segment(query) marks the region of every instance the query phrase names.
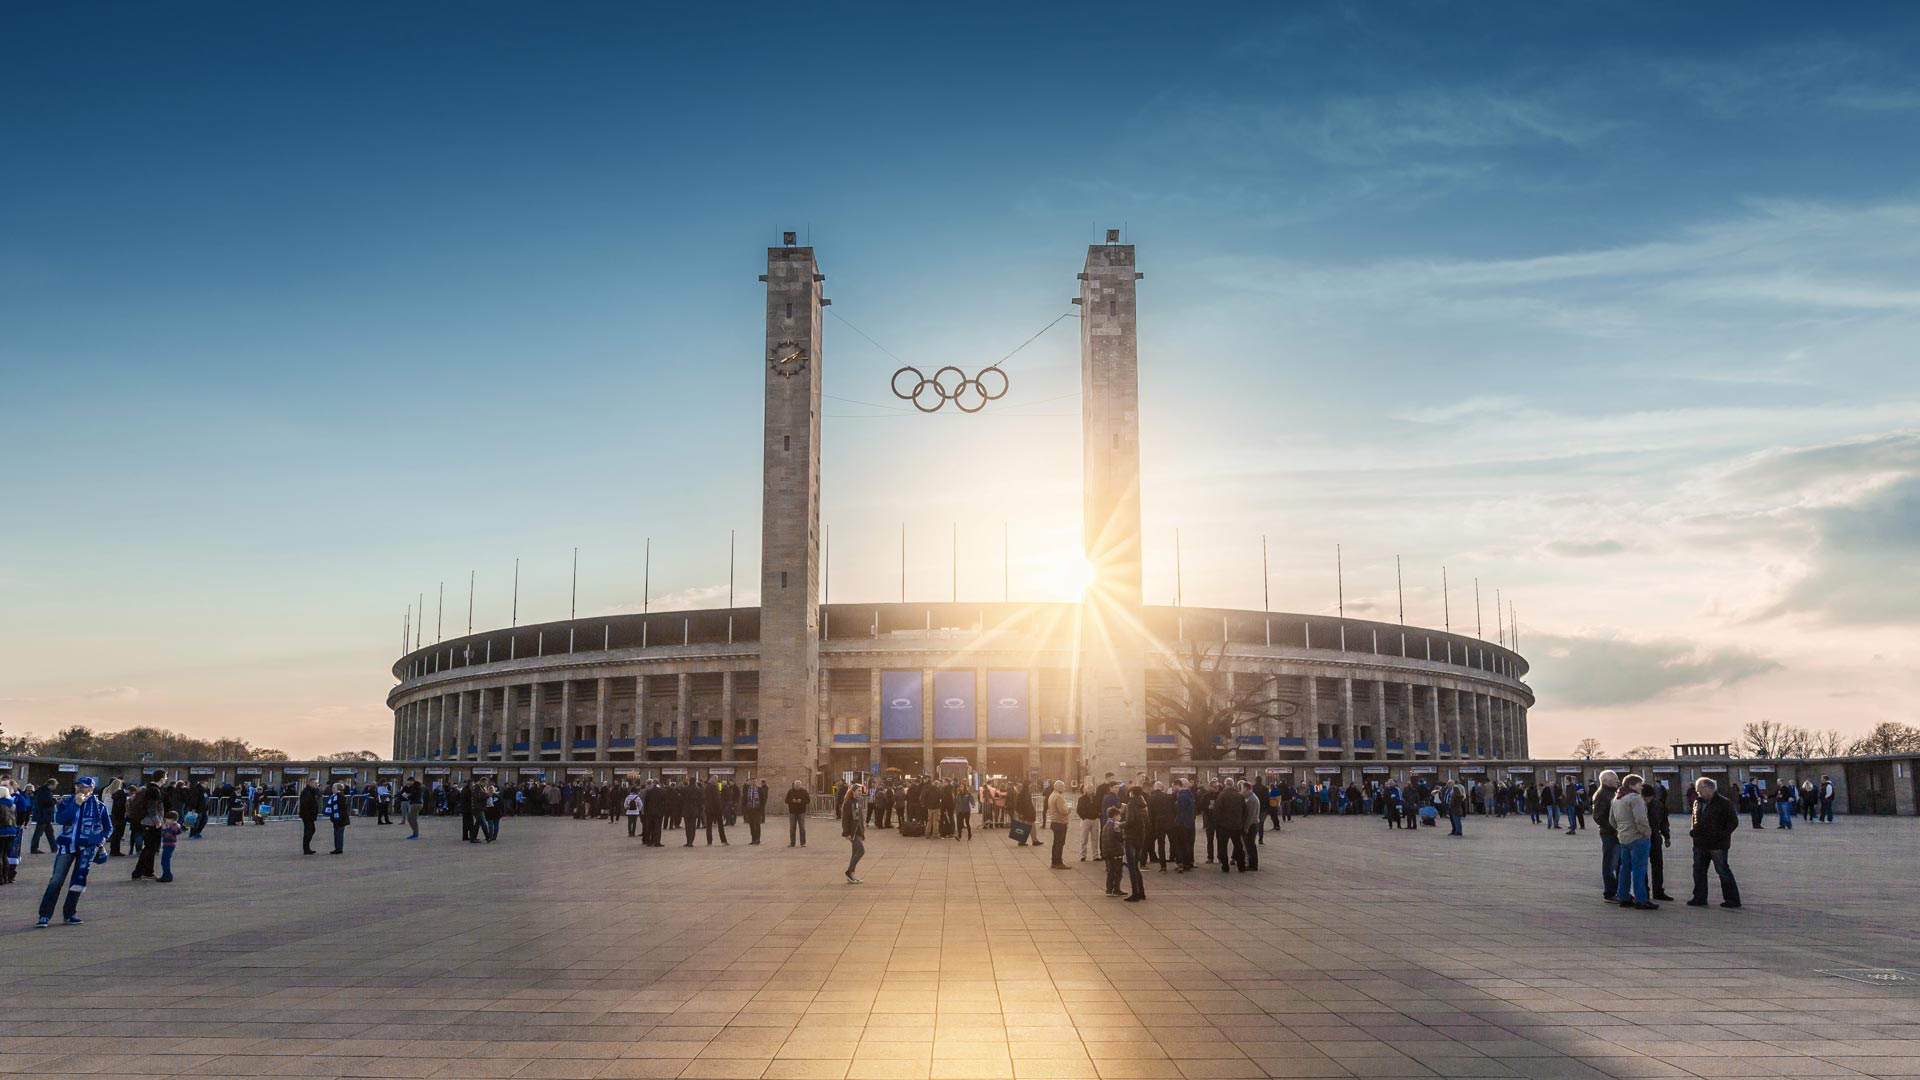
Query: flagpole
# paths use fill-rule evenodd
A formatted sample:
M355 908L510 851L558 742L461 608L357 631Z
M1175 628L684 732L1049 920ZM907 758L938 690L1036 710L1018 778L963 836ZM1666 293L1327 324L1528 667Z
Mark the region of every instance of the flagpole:
M443 639L444 585L444 580L439 585L439 599L437 603L436 624L436 644Z
M1447 569L1443 564L1443 627L1445 631L1450 633L1450 593L1447 583Z
M1263 612L1270 612L1270 576L1267 545L1267 536L1263 534L1261 539L1262 547L1263 591Z
M1401 562L1401 556L1396 555L1396 588L1398 596L1399 621L1404 627L1405 623L1404 604L1404 589Z
M573 548L572 569L572 579L570 587L570 622L577 616L577 581L578 559L578 546Z
M1336 567L1337 589L1337 601L1339 617L1344 618L1344 595L1343 572L1343 559L1341 545L1336 544Z
M519 560L516 556L514 563L511 616L510 627L517 627L517 593Z
M472 633L475 583L477 571L470 569L469 607L466 632L469 637Z
M1180 530L1176 527L1175 532L1176 562L1176 607L1183 606L1182 576Z
M650 537L645 538L643 561L643 614L647 613L650 609Z
M728 607L729 611L733 610L735 595L735 579L736 559L735 554L736 530L729 530L729 578Z
M1478 578L1474 577L1474 589L1476 620L1476 637L1484 641L1482 616Z

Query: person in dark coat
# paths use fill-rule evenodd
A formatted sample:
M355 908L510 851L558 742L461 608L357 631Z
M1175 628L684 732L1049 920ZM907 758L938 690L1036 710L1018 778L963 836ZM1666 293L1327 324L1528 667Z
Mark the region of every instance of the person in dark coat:
M114 789L111 799L112 831L109 843L109 857L122 857L121 845L126 833L127 825L126 817L129 794L124 787Z
M316 853L311 845L314 838L321 809L320 793L315 780L309 775L299 795L298 815L302 823L302 854L309 855Z
M805 819L810 807L811 795L798 779L794 779L784 798L784 804L788 812L789 820L789 847L794 847L796 838L800 847L806 847Z
M1652 835L1649 860L1653 900L1668 901L1675 899L1664 892L1664 877L1662 849L1671 845L1670 813L1667 803L1668 792L1665 785L1657 780L1648 782L1644 793Z
M764 779L749 782L741 796L741 809L750 831L750 845L759 845L761 841L761 829L765 819L767 803L770 794L769 788Z
M164 822L164 793L154 776L149 778L137 797L129 801L130 818L137 812L139 820L130 822L131 826L141 829L141 850L131 877L134 880L156 878L155 866L159 852L161 828Z
M483 785L478 781L470 779L461 795L463 822L466 833L462 839L478 844L485 829L485 797Z
M718 783L708 782L700 792L702 811L705 821L707 847L712 845L716 826L719 832L720 843L724 846L728 845L725 829L724 807L725 801Z
M677 807L683 822L686 839L685 846L693 846L704 801L704 793L690 775L678 791Z
M45 835L51 850L55 845L55 811L58 800L56 793L57 780L50 778L33 792L31 841L29 847L29 854L40 854L40 840Z
M1737 883L1727 861L1731 838L1739 826L1739 815L1733 803L1718 792L1716 781L1702 776L1695 784L1696 797L1693 808L1690 835L1693 840L1693 894L1687 906L1707 906L1707 869L1711 864L1719 878L1723 900L1721 906L1729 908L1742 907Z
M1183 777L1178 782L1178 791L1174 794L1175 810L1172 828L1173 856L1179 873L1194 870L1194 834L1196 814L1196 799L1189 781Z
M1177 863L1178 858L1177 847L1173 837L1176 814L1176 800L1173 794L1165 790L1164 784L1156 781L1147 799L1152 850L1152 856L1159 864L1159 872L1167 872L1170 852Z
M1212 845L1217 854L1222 873L1229 872L1235 865L1245 870L1246 856L1244 845L1245 835L1245 804L1236 786L1224 786L1212 796L1208 810L1208 823L1212 834Z

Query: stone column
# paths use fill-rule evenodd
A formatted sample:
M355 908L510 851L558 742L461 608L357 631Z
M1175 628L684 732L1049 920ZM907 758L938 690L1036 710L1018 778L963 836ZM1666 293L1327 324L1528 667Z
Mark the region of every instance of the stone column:
M1341 754L1343 759L1350 760L1354 757L1355 727L1355 711L1353 701L1353 687L1351 678L1343 677L1339 681L1339 699L1338 703L1340 724Z
M921 698L922 710L921 724L922 736L923 772L927 774L933 774L936 760L933 735L933 720L935 712L934 673L933 669L923 669Z
M542 684L536 682L529 684L528 738L527 762L539 761L543 733L542 726L544 722L541 709L543 694Z
M721 714L721 755L723 760L730 762L734 759L735 741L735 675L732 670L722 671Z
M1416 687L1412 682L1399 685L1402 696L1401 709L1401 725L1403 744L1403 760L1413 761L1417 756L1417 746L1420 741L1419 726L1415 707Z
M491 688L483 688L479 691L477 731L475 742L475 760L487 760L492 739L491 733L496 724L496 717L491 703L496 690Z
M1373 700L1375 743L1374 761L1385 761L1388 753L1387 746L1388 737L1387 727L1386 683L1380 680L1372 680L1370 693Z
M869 711L866 726L870 759L869 764L871 773L871 766L882 761L881 742L881 718L882 714L881 671L878 667L870 670L870 692Z
M574 760L573 737L575 686L574 680L568 679L562 682L562 696L560 709L559 726L561 763L570 764Z
M1430 736L1429 745L1429 760L1437 762L1441 759L1440 745L1443 740L1440 704L1440 687L1430 684L1425 687L1427 722Z
M1450 748L1449 752L1453 760L1459 760L1464 756L1463 723L1461 704L1461 691L1456 688L1441 689L1445 706L1444 713L1445 736Z
M594 762L607 762L610 745L610 680L604 677L596 680L595 743Z
M647 714L647 675L634 676L635 692L634 725L635 751L634 755L636 764L644 762L647 756L648 740L651 734Z
M456 694L455 739L452 760L465 760L469 741L469 693L463 689Z
M989 713L987 668L975 668L975 743L973 767L976 772L984 772L987 744L987 724ZM1036 711L1031 703L1038 698L1034 691L1037 681L1033 672L1029 672L1029 715Z
M501 747L498 760L505 761L511 759L516 733L516 705L517 687L510 684L501 689L501 706L498 725L498 740Z
M676 759L682 762L689 761L692 744L691 685L691 675L681 672L677 677L676 728L677 748Z
M1319 724L1320 720L1318 700L1318 676L1308 675L1305 679L1304 710L1306 718L1305 722L1308 729L1305 734L1309 754L1307 760L1316 761L1321 759Z

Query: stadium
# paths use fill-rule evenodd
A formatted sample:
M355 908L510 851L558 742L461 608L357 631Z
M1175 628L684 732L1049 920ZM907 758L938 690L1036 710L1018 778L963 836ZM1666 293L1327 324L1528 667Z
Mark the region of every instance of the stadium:
M932 773L940 769L1070 779L1107 773L1280 773L1345 781L1457 771L1459 762L1528 759L1526 662L1516 651L1469 636L1403 625L1305 614L1146 605L1141 602L1135 250L1112 234L1089 250L1079 281L1086 553L1092 582L1082 603L820 603L819 515L823 281L811 249L791 242L768 249L761 606L602 616L492 630L411 649L395 665L393 759L425 764L488 763L567 775L764 777L823 785L848 773ZM1168 703L1190 700L1198 685L1225 703L1218 726L1183 724Z

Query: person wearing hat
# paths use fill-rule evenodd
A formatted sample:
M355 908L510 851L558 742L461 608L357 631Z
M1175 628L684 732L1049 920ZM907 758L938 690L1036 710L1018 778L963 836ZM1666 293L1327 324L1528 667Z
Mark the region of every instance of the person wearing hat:
M66 924L81 924L77 909L81 893L85 890L90 867L100 856L99 850L111 831L111 813L106 802L95 794L96 781L88 775L75 780L75 793L62 799L55 811L54 869L40 904L37 928L49 925L62 888L67 888L63 913ZM119 788L121 781L117 777L107 786L108 797Z

